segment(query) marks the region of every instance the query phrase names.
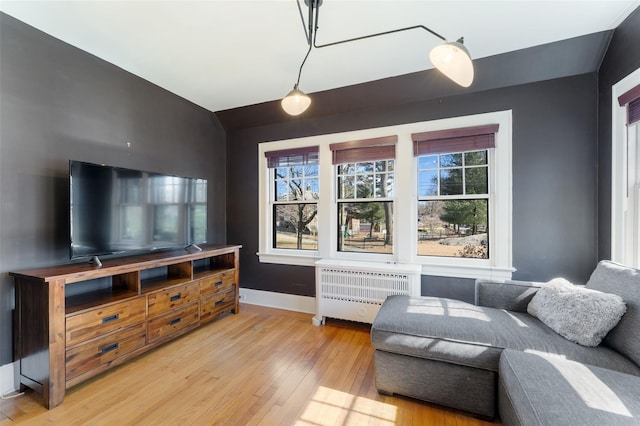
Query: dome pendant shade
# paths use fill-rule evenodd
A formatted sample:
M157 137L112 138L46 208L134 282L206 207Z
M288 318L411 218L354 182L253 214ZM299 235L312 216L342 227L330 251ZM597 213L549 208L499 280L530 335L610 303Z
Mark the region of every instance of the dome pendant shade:
M455 42L450 42L444 43L432 49L429 55L430 59L434 66L449 78L461 86L465 87L469 87L473 81L474 77L474 71L472 62L468 51L462 43L462 38Z
M295 116L302 114L303 112L307 110L311 103L311 98L297 88L297 84L293 89L293 90L288 93L286 97L282 99L281 104L282 107L285 112L290 115Z

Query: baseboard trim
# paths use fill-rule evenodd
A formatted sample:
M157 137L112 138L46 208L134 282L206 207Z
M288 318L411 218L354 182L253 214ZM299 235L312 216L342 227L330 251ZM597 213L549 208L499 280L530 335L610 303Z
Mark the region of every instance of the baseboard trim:
M275 308L299 312L314 314L316 313L316 301L315 297L302 296L259 290L239 288L240 302L243 303Z
M0 395L4 395L8 394L17 390L17 377L18 365L17 361L12 363L0 366Z

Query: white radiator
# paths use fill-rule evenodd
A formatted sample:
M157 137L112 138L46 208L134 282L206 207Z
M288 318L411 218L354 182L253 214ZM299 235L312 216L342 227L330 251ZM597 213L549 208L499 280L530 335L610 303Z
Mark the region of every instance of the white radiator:
M316 295L317 313L313 320L314 325L324 324L326 317L348 320L367 323L372 323L386 297L392 295L420 296L421 265L335 260L320 260L315 263L316 271Z

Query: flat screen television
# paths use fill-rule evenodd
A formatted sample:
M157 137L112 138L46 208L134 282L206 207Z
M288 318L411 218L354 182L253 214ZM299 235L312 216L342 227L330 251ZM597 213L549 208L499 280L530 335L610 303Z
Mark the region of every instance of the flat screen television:
M150 251L190 246L205 243L207 232L207 180L194 178L182 177L71 160L69 169L70 181L70 226L71 232L70 259L90 257L99 262L98 256Z

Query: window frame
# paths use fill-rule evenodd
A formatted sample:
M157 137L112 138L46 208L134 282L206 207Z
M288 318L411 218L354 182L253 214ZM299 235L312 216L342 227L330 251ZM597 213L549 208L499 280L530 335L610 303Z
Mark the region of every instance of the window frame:
M333 171L336 198L333 204L336 214L336 229L330 230L336 232L337 244L335 248L336 252L336 257L345 258L353 257L360 260L360 254L375 257L376 260L393 261L395 252L388 253L353 252L340 250L340 241L338 237L341 231L340 229L339 216L340 204L351 203L370 203L374 202L391 203L392 209L391 221L393 225L391 244L392 249L395 250L395 238L396 234L395 223L396 216L395 201L394 195L396 191L396 182L395 178L396 168L396 161L395 156L382 160L371 160L340 163L334 164ZM372 173L361 173L357 171L357 165L353 174L354 178L360 175L371 175L374 180L374 191L372 197L362 198L357 196L357 189L354 187L354 197L350 198L339 198L340 191L339 186L340 185L339 176L346 176L346 174L339 174L338 170L341 165L350 164L355 164L370 163L374 163ZM394 176L392 186L393 184L392 196L382 197L375 196L375 176L382 173L376 172L374 164L379 161L386 162L384 174L389 175L391 172ZM394 166L392 171L389 173L388 161L393 161Z
M630 266L640 267L636 262L640 262L640 227L633 229L632 222L634 217L640 218L640 201L640 188L631 198L627 192L628 185L631 178L628 167L633 159L629 157L634 154L634 150L629 150L629 141L640 139L640 122L627 127L627 105L619 105L618 98L636 86L640 83L640 67L612 87L612 120L611 199L611 260ZM631 202L635 199L635 203Z
M329 145L332 155L334 192L335 228L329 231L335 232L336 240L335 251L331 254L336 258L349 259L347 258L359 259L364 255L378 261L394 261L395 215L395 208L392 206L391 222L393 227L392 232L391 253L375 253L364 251L348 251L339 249L341 240L340 205L346 203L359 203L382 202L395 206L395 171L397 144L398 140L397 135L387 135L381 137L347 141ZM370 176L373 180L373 192L371 197L363 198L357 196L357 183L354 187L354 193L352 198L341 198L340 183L340 175L344 178L347 174L339 173L340 166L349 165L354 165L353 177L355 182L358 176ZM376 187L375 176L381 173L376 173L376 163L380 161L385 161L385 169L383 173L387 176L391 173L394 177L392 187L391 196L380 197L376 196ZM372 163L372 172L358 172L358 165ZM390 172L389 167L390 160L394 166Z
M316 212L319 198L313 198L307 199L304 195L302 199L292 200L278 200L276 196L278 187L278 182L286 181L289 182L295 180L295 178L288 176L285 178L278 179L275 172L279 169L289 169L286 174L289 174L291 168L298 167L302 167L303 173L299 180L306 182L310 180L318 180L318 195L320 194L319 183L319 163L318 166L318 173L310 176L306 174L306 168L309 165L305 165L287 166L282 166L269 168L269 178L270 182L269 199L271 210L272 231L273 231L274 221L274 212L277 206L316 205ZM279 250L284 250L288 251L293 250L301 252L315 252L318 250L306 249L289 249L277 248ZM275 235L277 235L277 231L272 234L271 244L274 249L277 242ZM289 193L287 193L287 198L289 198Z
M392 262L422 264L422 274L429 275L468 278L510 279L513 273L512 252L512 110L487 113L332 134L258 143L259 250L258 254L260 262L294 265L313 266L318 259L336 259ZM494 167L489 167L489 201L490 259L482 259L433 257L429 259L417 255L417 158L413 154L412 133L424 132L484 125L498 123L499 129L495 136L495 148L488 150L489 157L493 157ZM346 141L382 137L389 135L397 135L394 181L395 189L393 197L393 219L395 228L393 237L394 253L389 255L337 252L337 166L332 164L332 153L328 145ZM272 225L269 200L269 172L264 152L302 147L319 145L320 176L318 206L318 250L301 252L289 249L285 251L271 248ZM398 241L410 241L406 244L397 244ZM399 212L404 212L400 221Z
M420 195L418 190L416 206L416 216L419 203L426 201L453 201L476 200L486 200L487 204L487 215L489 228L488 239L489 242L488 259L481 259L484 266L490 266L493 246L491 239L492 235L491 229L493 225L491 219L493 212L491 208L491 196L493 183L490 178L492 170L495 166L495 152L491 147L486 149L481 149L462 151L456 151L434 154L416 155L416 173L419 175L420 170L435 170L439 174L437 191L440 192L441 188L441 182L440 171L448 169L461 169L462 173L462 194L452 194ZM466 170L474 168L486 168L487 172L487 191L484 193L466 193L466 183L465 178L466 174ZM463 159L461 166L451 167L442 167L439 163L435 169L419 169L419 157L437 156L446 155L461 154ZM486 152L486 164L482 165L466 165L464 159L464 154L475 152ZM430 259L437 258L439 263L444 259L454 258L455 259L462 259L458 256L449 256L421 255L417 254L419 237L417 228L414 236L416 239L416 255L421 259ZM418 187L418 175L415 183Z

